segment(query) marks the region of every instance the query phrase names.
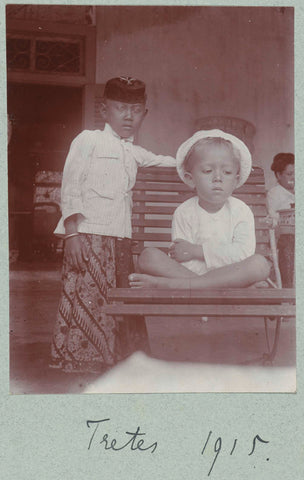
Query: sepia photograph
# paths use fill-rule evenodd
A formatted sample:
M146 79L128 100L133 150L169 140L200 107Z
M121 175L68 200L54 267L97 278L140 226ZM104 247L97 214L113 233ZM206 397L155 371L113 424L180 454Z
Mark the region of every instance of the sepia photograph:
M24 4L6 4L7 135L10 307L10 394L175 393L296 392L294 64L294 7L72 5Z

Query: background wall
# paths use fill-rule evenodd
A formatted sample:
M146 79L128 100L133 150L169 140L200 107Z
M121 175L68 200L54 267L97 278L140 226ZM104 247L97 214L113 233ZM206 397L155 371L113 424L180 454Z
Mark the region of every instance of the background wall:
M142 7L97 7L97 52L96 83L103 83L110 77L129 74L145 81L147 85L149 113L142 127L139 140L142 145L158 153L174 154L180 143L195 131L195 123L198 118L214 115L239 117L253 123L256 128L254 143L254 163L264 167L268 185L275 183L270 168L272 157L280 151L294 151L293 122L293 9L272 7Z

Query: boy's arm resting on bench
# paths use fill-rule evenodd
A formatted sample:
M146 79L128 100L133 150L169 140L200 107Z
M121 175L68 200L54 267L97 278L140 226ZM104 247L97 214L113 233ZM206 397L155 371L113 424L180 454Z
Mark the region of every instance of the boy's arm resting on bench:
M137 163L141 167L161 166L164 167L176 167L176 160L173 156L159 155L155 154L137 145L134 148L133 153Z

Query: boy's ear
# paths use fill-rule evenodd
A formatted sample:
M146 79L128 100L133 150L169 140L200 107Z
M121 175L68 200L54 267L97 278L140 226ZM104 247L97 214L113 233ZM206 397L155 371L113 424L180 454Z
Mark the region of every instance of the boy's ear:
M233 188L236 188L239 181L240 175L241 174L237 173L235 179L235 187Z
M105 102L101 102L99 109L101 115L104 120L106 119L107 109L106 103Z
M195 188L195 185L193 181L192 174L190 172L186 172L184 173L185 183L193 189Z

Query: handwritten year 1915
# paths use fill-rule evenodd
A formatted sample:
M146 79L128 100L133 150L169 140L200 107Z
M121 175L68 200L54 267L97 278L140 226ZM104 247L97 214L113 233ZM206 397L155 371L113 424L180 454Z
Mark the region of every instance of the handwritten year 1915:
M208 473L208 476L210 476L212 472L215 465L217 459L222 449L223 442L221 437L218 437L214 443L213 447L215 455ZM257 442L263 443L264 444L269 443L269 441L262 439L259 435L255 435L252 441L251 449L247 456L250 456L254 454L256 448ZM212 431L209 431L209 433L206 440L200 455L204 455L206 451L208 445L211 440L212 435ZM230 453L229 451L231 457L232 456L236 450L238 439L234 439L233 446L229 447ZM269 461L269 457L265 460Z

